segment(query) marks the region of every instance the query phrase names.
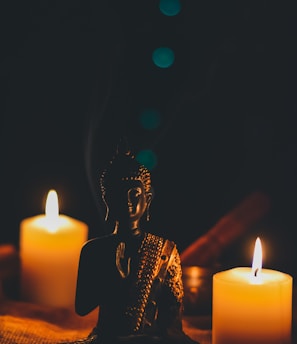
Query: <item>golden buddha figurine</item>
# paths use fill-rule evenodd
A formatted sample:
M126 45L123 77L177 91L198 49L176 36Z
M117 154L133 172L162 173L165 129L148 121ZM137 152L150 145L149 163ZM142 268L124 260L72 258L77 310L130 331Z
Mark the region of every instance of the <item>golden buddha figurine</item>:
M171 241L145 231L140 227L143 220L149 220L149 209L153 198L150 173L148 169L139 163L125 145L119 145L115 155L101 175L100 182L102 198L106 206L106 221L112 221L115 225L111 234L89 240L83 247L81 251L77 283L76 298L76 313L82 316L87 314L99 305L99 313L97 325L83 343L114 344L124 343L151 344L155 343L164 344L176 343L181 344L198 344L182 331L183 295L182 273L179 254L175 243Z

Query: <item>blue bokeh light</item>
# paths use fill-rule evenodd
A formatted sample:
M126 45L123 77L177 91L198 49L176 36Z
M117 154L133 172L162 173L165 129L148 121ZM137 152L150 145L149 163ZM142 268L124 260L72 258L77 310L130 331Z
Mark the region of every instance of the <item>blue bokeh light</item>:
M161 68L166 68L170 67L174 63L175 57L174 51L171 48L167 47L159 47L153 51L152 57L154 64Z
M157 157L155 153L151 150L149 149L146 149L139 151L136 156L136 160L150 170L154 169L156 167L157 163Z
M180 13L181 9L181 5L180 0L160 0L159 4L159 8L162 13L167 16L174 16Z
M144 129L151 130L157 129L160 125L161 121L161 116L159 111L155 109L151 108L146 108L148 109L144 109L140 115L139 120L141 125Z

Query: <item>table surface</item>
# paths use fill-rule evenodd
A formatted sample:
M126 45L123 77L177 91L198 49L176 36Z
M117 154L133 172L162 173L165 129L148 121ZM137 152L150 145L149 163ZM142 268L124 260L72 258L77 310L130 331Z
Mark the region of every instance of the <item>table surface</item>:
M69 310L63 309L56 309L29 303L5 299L0 301L0 332L1 344L12 344L16 343L16 338L24 344L27 344L26 340L29 339L28 344L38 343L47 344L52 344L62 342L69 342L85 338L91 331L96 324L98 316L98 309L96 309L86 316L82 317ZM183 326L185 333L202 344L211 344L211 316L183 316Z
M13 344L17 343L28 344L50 344L65 343L85 338L96 324L98 316L98 309L96 309L86 316L82 317L69 310L51 308L23 302L6 299L0 301L0 332L1 344ZM185 315L183 318L183 327L186 334L201 344L211 344L211 315ZM297 343L296 331L297 327L295 310L297 310L294 302L293 313L293 334L292 343Z

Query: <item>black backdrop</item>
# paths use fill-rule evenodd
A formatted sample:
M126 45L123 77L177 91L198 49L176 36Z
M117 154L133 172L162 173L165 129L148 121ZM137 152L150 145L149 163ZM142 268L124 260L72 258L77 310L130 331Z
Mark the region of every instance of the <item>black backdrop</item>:
M87 222L90 228L90 237L104 233L98 183L100 169L110 157L120 135L125 134L135 152L148 148L155 152L159 161L151 173L156 193L151 212L151 229L176 241L181 250L213 226L220 217L230 210L252 191L259 190L267 193L273 202L273 208L266 222L238 240L221 258L234 265L251 264L244 248L259 235L264 239L272 252L266 264L294 273L295 248L294 239L297 226L295 217L297 180L296 175L296 13L292 2L266 1L217 1L181 0L181 10L178 15L170 17L160 12L157 1L82 1L1 2L1 137L1 222L0 241L18 243L19 222L24 218L44 212L45 198L50 187L58 191L61 212ZM172 68L162 69L152 64L151 53L158 46L169 46L174 49L176 58ZM138 121L139 113L146 107L158 107L162 116L161 125L154 131L143 130Z

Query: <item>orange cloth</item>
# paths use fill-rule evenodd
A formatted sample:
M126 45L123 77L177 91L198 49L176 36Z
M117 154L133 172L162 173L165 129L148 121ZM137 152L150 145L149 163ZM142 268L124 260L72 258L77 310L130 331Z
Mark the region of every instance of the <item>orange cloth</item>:
M24 302L5 300L0 303L0 344L65 344L74 342L86 338L96 324L98 317L98 308L87 315L82 317L74 313L64 309L54 309ZM190 317L186 317L182 320L185 332L201 344L211 344L211 326L209 317L200 318Z
M0 303L0 340L1 344L56 344L62 342L66 343L84 339L88 335L96 324L98 316L98 308L86 316L81 317L70 311L65 309L54 309L24 302L10 301L5 300Z

